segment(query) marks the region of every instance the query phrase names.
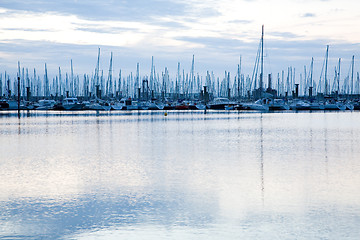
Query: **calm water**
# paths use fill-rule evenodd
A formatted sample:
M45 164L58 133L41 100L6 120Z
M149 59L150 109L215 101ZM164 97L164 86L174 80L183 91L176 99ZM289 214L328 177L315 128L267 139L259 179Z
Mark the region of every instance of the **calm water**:
M20 120L15 113L0 112L0 239L189 239L360 239L360 112L273 113L221 112L168 112L168 116L164 116L164 112L135 112L106 113L84 112L41 112L23 113Z

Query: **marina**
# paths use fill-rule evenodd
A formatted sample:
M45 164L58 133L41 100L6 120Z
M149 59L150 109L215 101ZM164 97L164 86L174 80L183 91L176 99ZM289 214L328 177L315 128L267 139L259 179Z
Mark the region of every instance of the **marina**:
M90 75L85 73L81 82L80 76L74 74L73 63L71 59L71 74L66 73L64 80L60 67L56 76L50 82L46 62L44 78L40 79L34 70L32 78L29 74L29 69L21 68L19 61L17 77L12 81L8 73L4 72L4 82L0 72L0 110L142 110L202 110L206 109L229 110L258 110L262 111L279 110L360 110L360 80L359 73L355 69L355 56L352 56L350 68L347 76L342 79L340 74L341 64L340 57L331 82L328 72L329 45L326 46L326 52L318 83L313 79L314 61L312 57L309 71L305 65L298 81L294 68L289 67L287 71L287 79L284 78L285 72L277 73L277 81L273 81L273 73L268 73L268 80L266 85L264 66L264 26L263 24L260 42L253 71L251 77L241 72L242 58L237 66L237 73L232 81L229 72L225 71L224 79L215 78L214 74L207 71L205 79L195 72L195 58L193 54L190 72L181 71L180 62L178 64L178 70L174 80L171 76L166 66L161 75L155 71L154 56L152 59L150 75L141 76L139 62L136 67L136 75L131 74L123 78L121 68L117 79L113 75L113 53L111 52L108 75L106 79L100 66L100 47L98 51L98 55L95 72Z
M314 240L323 239L360 239L360 156L360 94L358 13L359 5L357 1L342 2L338 1L260 1L56 1L6 1L0 5L0 149L0 239L105 239L181 240L284 239Z

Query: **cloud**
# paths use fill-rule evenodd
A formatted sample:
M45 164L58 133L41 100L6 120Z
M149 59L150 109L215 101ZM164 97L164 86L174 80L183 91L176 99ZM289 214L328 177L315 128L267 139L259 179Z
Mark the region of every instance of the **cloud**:
M306 13L301 16L304 18L312 18L316 17L316 14L312 13Z
M279 37L285 40L296 39L300 38L301 37L303 36L299 35L289 32L277 32L271 31L273 32L267 32L266 35L272 37L277 37L277 38Z
M324 17L329 9L334 9L333 3L329 2L323 11L318 10L319 1L306 6L296 3L285 5L283 9L276 9L270 14L267 10L269 3L263 8L259 8L260 1L249 1L211 0L207 1L195 0L183 1L179 0L125 1L102 1L98 0L84 1L65 0L56 2L40 0L34 1L4 0L0 12L0 35L1 49L0 56L6 56L1 59L0 72L7 66L16 66L17 60L24 62L24 66L38 66L43 69L43 63L47 61L49 72L57 66L68 66L69 59L73 59L77 71L91 73L95 66L98 46L101 47L104 70L108 67L110 51L114 51L114 66L127 72L135 71L137 61L143 69L150 69L151 56L154 56L159 70L168 67L170 72L175 74L177 70L177 62L181 62L185 69L190 69L192 55L195 54L197 72L212 70L223 75L223 70L227 69L235 72L239 59L239 55L243 56L244 72L251 72L261 34L261 24L266 24L265 37L269 49L269 54L274 60L274 70L285 68L289 65L305 65L313 55L324 56L323 49L329 42L342 43L357 42L357 32L352 25L334 18L330 25ZM347 48L356 55L358 51L355 46L350 44ZM335 14L343 14L350 9L344 7L344 11ZM315 12L307 12L310 7ZM16 52L16 48L21 49L22 52Z
M228 22L230 23L239 24L249 24L255 22L252 20L246 20L242 19L244 20L237 19L236 20L232 20Z
M250 44L251 45L255 46L256 44L251 43L247 43L238 39L234 39L221 37L179 37L178 40L184 41L201 45L204 48L209 49L207 50L214 49L221 49L221 51L227 51L231 52L235 49L246 46L246 48L248 48Z
M72 14L86 19L107 20L140 20L144 21L149 20L154 16L161 16L165 15L174 16L179 16L184 15L186 5L180 2L160 0L154 0L150 1L138 0L108 1L99 0L83 1L66 0L60 1L51 1L41 0L33 1L11 0L4 0L2 3L2 7L14 10L18 10L25 11L42 13L47 12L56 12L62 14Z
M40 29L24 28L4 28L1 30L8 31L17 31L32 32L46 32L50 30L48 29Z

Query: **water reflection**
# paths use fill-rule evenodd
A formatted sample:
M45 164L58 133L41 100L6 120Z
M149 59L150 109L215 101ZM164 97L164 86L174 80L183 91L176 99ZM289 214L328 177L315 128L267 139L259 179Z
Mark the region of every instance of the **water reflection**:
M232 239L237 238L254 239L293 238L312 239L342 237L344 232L354 239L360 235L357 225L360 214L360 195L356 188L360 182L359 144L360 128L357 123L360 119L360 114L356 112L336 113L253 113L231 112L183 112L169 111L166 117L163 112L139 112L124 113L36 113L19 119L11 115L0 117L0 233L0 238L93 239L141 238L146 239Z
M260 162L261 180L261 192L262 196L261 197L263 206L265 201L264 196L265 189L264 178L264 157L263 140L263 115L264 114L260 113L260 133Z

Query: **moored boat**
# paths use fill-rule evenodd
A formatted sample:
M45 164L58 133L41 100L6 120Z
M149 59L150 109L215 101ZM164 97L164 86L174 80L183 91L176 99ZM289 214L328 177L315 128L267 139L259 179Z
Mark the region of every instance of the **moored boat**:
M0 110L8 110L9 108L9 103L7 101L3 100L1 100L0 103Z
M278 110L289 110L290 108L288 104L286 104L284 100L280 99L267 99L265 103L266 104L269 106L269 110L275 111Z
M207 105L209 109L220 110L224 110L225 108L225 106L231 107L236 105L236 103L231 101L227 98L214 98L213 101L212 101Z
M40 99L36 105L34 103L34 109L37 110L49 110L53 109L56 103L56 101L54 100L45 99L41 99L41 101Z
M79 103L77 98L72 97L72 99L70 96L69 98L65 98L62 102L62 104L61 104L65 111L66 110L83 110L83 109L85 105L86 104Z
M297 111L302 110L311 110L311 108L310 103L306 102L302 100L294 100L290 105L290 109L293 110Z
M242 107L247 110L251 110L264 111L269 111L269 107L266 103L265 105L261 99L258 100L254 102L247 103L243 103L242 106Z

